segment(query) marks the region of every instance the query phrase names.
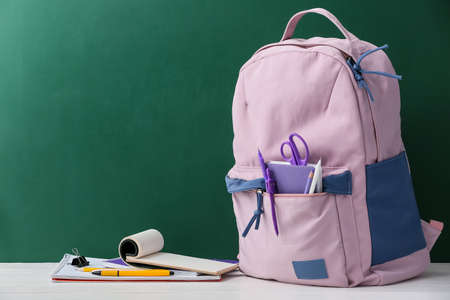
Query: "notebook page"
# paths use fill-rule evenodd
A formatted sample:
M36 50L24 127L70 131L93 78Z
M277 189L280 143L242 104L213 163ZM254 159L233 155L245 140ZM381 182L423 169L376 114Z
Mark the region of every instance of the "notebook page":
M236 264L206 259L163 252L159 252L143 257L139 258L135 257L126 257L127 262L137 263L174 269L184 270L197 272L206 274L217 275L225 273L230 271L236 269L238 265Z
M148 281L156 281L160 280L169 281L192 281L215 280L220 280L220 276L202 276L195 272L173 270L174 274L170 276L137 277L139 276L128 277L122 276L118 277L114 276L102 276L94 275L90 272L83 272L77 267L70 264L75 255L65 254L55 270L51 275L52 280L57 281L73 280L75 281L79 280L84 281ZM104 259L88 257L86 259L90 262L89 267L110 268L118 268L122 269L131 268L131 267L109 263Z

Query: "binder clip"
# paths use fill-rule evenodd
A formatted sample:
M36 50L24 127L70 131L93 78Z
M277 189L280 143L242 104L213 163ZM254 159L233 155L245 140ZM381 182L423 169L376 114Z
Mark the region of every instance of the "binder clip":
M72 248L72 253L76 256L78 257L74 258L73 259L71 265L75 265L78 267L83 267L89 265L89 263L84 256L81 256L77 248Z

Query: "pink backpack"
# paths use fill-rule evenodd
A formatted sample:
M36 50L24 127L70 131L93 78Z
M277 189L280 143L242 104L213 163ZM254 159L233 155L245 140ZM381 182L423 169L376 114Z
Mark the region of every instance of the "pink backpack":
M377 47L354 36L328 11L318 8L297 13L290 19L280 42L267 45L259 49L241 68L236 86L232 109L234 136L233 147L235 164L226 177L227 189L232 194L234 211L239 235L239 268L249 276L299 284L347 287L362 285L383 285L407 279L421 274L430 262L429 253L444 226L441 222L420 220L413 189L408 162L401 136L400 121L400 97L397 76L384 50L387 46ZM293 132L301 134L309 145L310 161L316 162L321 158L323 178L323 192L312 194L274 194L273 208L256 152L260 149L267 161L281 161L280 145ZM345 39L315 37L308 39L290 39L298 22L306 13L316 13L327 17L343 33Z

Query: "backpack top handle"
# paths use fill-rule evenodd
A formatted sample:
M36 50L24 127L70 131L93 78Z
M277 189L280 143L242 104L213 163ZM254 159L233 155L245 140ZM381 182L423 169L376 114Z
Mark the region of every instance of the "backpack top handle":
M350 43L355 40L358 40L358 38L346 29L336 17L328 11L322 8L315 8L306 10L299 12L293 16L292 16L287 25L281 40L282 41L286 40L291 38L295 30L298 23L303 16L307 14L312 13L318 14L323 16L330 20L340 31L344 36Z

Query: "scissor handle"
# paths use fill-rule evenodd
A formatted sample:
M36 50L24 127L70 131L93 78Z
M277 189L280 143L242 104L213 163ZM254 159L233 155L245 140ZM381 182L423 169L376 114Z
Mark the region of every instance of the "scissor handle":
M292 165L297 165L296 155L294 152L293 146L292 145L290 141L286 141L282 143L280 149L281 155L283 159L284 160L288 162ZM286 155L284 149L286 145L290 148L291 155Z
M296 162L297 160L297 165L307 165L307 163L309 159L310 153L309 154L309 149L305 140L300 135L296 133L292 133L289 137L289 141L291 145L291 148L293 156L295 156ZM302 159L294 140L294 136L300 139L303 144L305 148L305 155L304 159Z

